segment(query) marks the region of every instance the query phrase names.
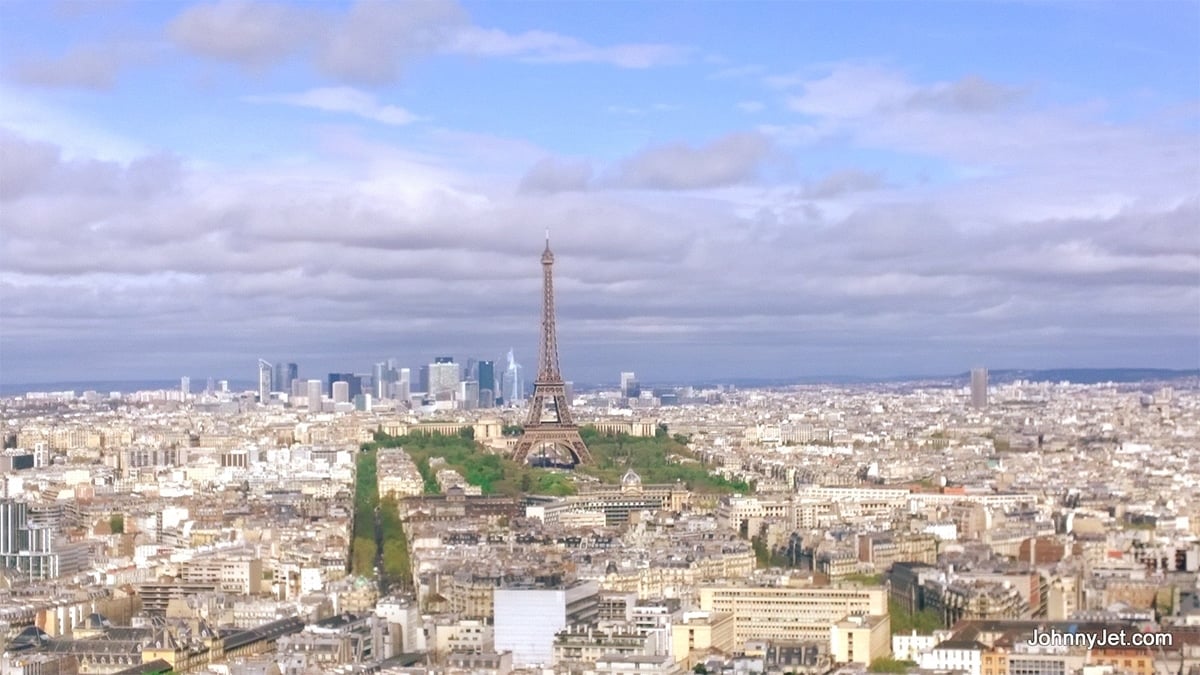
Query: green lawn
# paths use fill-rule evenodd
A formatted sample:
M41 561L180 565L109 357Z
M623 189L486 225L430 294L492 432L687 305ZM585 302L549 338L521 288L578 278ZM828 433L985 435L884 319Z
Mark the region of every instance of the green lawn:
M753 487L741 481L732 481L708 474L708 467L676 437L669 436L664 428L654 437L633 437L625 434L602 435L590 427L582 427L581 434L595 461L593 465L577 467L580 473L594 476L608 483L617 483L626 470L632 467L645 483L662 483L685 482L694 492L709 493L751 493Z
M374 441L363 445L364 451L385 447L403 447L416 464L424 479L427 493L437 493L437 486L429 460L439 457L445 460L445 465L458 471L470 484L479 486L484 494L519 496L526 493L562 496L575 494L576 486L569 473L521 465L485 449L467 435L423 435L391 436L377 431ZM694 491L704 493L750 493L753 487L741 481L731 481L709 474L708 470L686 446L663 431L653 438L601 435L590 427L582 427L580 432L594 459L594 464L575 467L578 473L598 478L606 483L616 484L628 468L633 468L645 483L671 483L682 481Z

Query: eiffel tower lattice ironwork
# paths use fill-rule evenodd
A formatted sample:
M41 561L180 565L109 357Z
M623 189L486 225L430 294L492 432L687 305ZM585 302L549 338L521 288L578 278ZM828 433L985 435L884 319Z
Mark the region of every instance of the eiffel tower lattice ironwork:
M572 419L566 395L566 388L559 369L553 284L553 270L554 256L551 252L547 233L545 249L541 257L543 273L543 299L539 366L524 431L517 443L513 459L523 464L529 457L551 449L564 449L569 452L574 464L591 463L592 457Z

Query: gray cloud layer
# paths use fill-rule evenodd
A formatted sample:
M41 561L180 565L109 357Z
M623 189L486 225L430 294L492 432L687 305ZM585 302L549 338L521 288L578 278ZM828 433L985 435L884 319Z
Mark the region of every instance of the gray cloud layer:
M5 132L0 137L1 321L4 327L6 382L39 377L23 367L87 350L97 377L143 372L171 375L185 362L225 375L250 355L287 355L318 368L357 367L391 353L422 359L437 350L493 356L511 344L528 353L536 333L540 231L550 227L559 258L558 283L565 365L576 379L611 379L612 364L624 363L658 377L809 372L910 372L958 368L996 353L1025 365L1112 363L1184 365L1197 331L1200 197L1129 204L1105 216L1028 217L981 205L1009 203L1009 196L971 190L972 209L962 211L952 193L928 200L892 189L873 173L847 168L776 195L748 185L730 199L679 189L734 184L750 178L767 151L763 139L739 134L696 147L652 148L620 164L623 185L664 192L566 191L588 186L588 165L549 159L528 172L518 191L496 191L460 173L458 192L434 183L399 196L369 188L378 175L329 181L328 176L231 174L190 167L169 156L149 156L126 163L66 158L57 147ZM406 181L447 167L416 164L403 169ZM817 200L840 206L827 214L810 207Z

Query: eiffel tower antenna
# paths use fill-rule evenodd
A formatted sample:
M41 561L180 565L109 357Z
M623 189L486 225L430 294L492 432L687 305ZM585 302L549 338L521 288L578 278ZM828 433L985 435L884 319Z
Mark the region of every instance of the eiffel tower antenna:
M566 395L566 388L560 372L557 345L553 282L553 269L554 257L549 244L549 229L546 233L546 245L541 257L543 276L543 301L538 373L530 403L527 421L512 458L519 463L525 462L531 454L543 453L551 447L564 449L570 454L573 464L590 463L592 458L572 419Z

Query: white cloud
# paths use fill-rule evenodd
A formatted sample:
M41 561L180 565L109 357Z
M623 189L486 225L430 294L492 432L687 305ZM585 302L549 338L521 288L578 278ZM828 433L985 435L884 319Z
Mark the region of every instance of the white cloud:
M742 101L736 104L737 109L743 112L752 114L760 112L765 109L765 104L759 101L750 100L746 101Z
M125 44L109 44L105 45L85 45L74 47L58 57L31 58L18 62L11 69L14 78L21 83L49 87L68 87L103 90L112 88L122 70L131 65L148 60L152 50L143 45Z
M313 89L302 93L250 96L244 100L254 103L273 103L290 105L330 112L346 113L384 124L402 126L423 119L398 106L380 104L372 94L350 87L330 87Z
M758 76L765 72L765 67L758 65L743 65L726 67L718 70L709 75L709 79L717 80L730 79L743 79Z
M437 53L496 58L512 58L531 63L592 63L637 69L680 63L688 59L689 49L673 45L648 43L593 45L573 37L539 30L516 33L473 25L464 9L455 0L424 0L409 2L382 0L356 0L345 13L334 11L330 5L290 5L242 0L221 0L212 4L198 5L184 10L171 22L167 33L178 46L201 56L258 68L298 57L311 62L320 72L348 83L377 84L394 81L411 61Z
M184 10L172 20L167 29L168 36L178 45L199 55L255 67L272 64L310 45L324 30L320 15L307 7L246 0L221 0L215 3L194 5Z
M590 163L584 160L575 160L547 157L536 163L520 181L518 189L523 193L548 193L578 191L586 190L592 178L592 168Z
M617 187L665 190L710 188L735 184L749 180L758 173L771 151L771 143L764 135L752 132L731 134L701 146L691 146L681 143L663 144L647 148L620 163L607 181Z
M879 111L883 108L900 104L915 94L918 89L896 72L876 66L855 64L839 64L826 76L806 80L776 81L777 86L789 86L799 85L804 91L789 98L788 104L792 110L808 115L842 119L862 117Z
M611 105L604 109L609 114L633 116L642 116L655 113L673 112L682 109L678 105L663 103L656 103L646 106L637 106Z
M29 139L49 142L61 147L64 156L71 158L98 158L108 160L130 160L148 152L145 145L133 139L99 126L87 118L82 110L69 110L47 104L39 95L26 91L17 90L0 83L0 125Z
M625 68L639 69L681 63L687 58L688 50L674 45L658 44L622 44L607 46L594 46L572 37L545 31L530 31L514 34L500 30L469 26L455 32L445 47L447 52L476 56L501 57L515 57L528 62L555 63L599 63Z

